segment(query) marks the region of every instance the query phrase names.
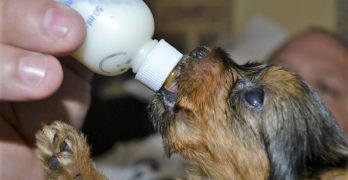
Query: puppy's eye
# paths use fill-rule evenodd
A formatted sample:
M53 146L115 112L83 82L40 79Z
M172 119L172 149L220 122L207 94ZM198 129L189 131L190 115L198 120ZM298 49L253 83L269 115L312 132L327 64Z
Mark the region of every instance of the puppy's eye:
M264 97L264 92L262 88L257 88L249 90L246 93L245 91L244 98L248 104L252 106L252 107L259 108L263 105Z
M190 55L196 58L201 58L205 57L209 54L209 50L207 48L203 47L198 47L192 51Z

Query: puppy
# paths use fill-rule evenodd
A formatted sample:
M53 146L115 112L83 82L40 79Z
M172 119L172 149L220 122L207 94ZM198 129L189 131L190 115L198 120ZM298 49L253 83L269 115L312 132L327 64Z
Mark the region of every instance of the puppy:
M281 67L263 64L248 64L241 66L233 62L223 50L199 47L183 58L161 90L157 92L149 107L150 116L155 126L163 137L164 147L168 156L174 153L179 154L191 163L187 171L188 179L215 179L219 180L260 179L283 179L287 180L308 179L348 179L348 147L346 137L338 126L334 118L315 92L297 75L290 72ZM39 154L45 166L48 177L54 179L105 179L89 159L88 150L85 139L68 125L56 122L37 134L37 144L39 148Z
M313 90L298 76L281 67L263 64L247 64L241 67L235 63L220 49L211 49L200 47L183 59L173 73L171 82L167 82L164 88L157 93L150 107L151 117L155 126L162 135L166 151L169 156L175 152L193 163L188 173L189 179L197 179L205 177L209 179L273 179L277 180L284 179L288 180L307 179L348 179L348 151L347 140L328 109Z

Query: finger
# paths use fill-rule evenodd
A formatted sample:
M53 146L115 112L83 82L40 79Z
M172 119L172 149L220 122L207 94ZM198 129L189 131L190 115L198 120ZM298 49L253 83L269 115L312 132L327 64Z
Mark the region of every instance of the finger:
M35 53L27 51L13 47L5 45L1 45L0 48L2 50L2 54L0 54L0 100L14 100L18 101L27 100L40 99L48 96L57 90L61 83L63 77L62 68L60 64L57 59L52 56Z
M83 42L85 35L85 26L82 17L75 11L65 6L50 0L2 0L0 3L0 7L3 11L1 16L3 26L0 27L0 34L3 34L2 42L16 47L20 47L27 50L56 55L67 54L73 51Z
M23 135L19 134L17 129L16 129L4 119L0 118L0 139L1 159L2 165L4 161L7 164L1 166L1 179L24 179L31 180L36 179L36 180L40 179L44 179L44 172L42 166L33 149L23 140Z

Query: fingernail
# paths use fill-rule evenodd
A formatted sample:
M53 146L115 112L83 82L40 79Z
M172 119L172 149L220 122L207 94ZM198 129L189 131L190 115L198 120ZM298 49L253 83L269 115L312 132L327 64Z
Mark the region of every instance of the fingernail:
M44 30L52 37L56 39L61 39L65 37L68 34L69 30L69 22L70 24L69 16L67 15L71 14L67 11L70 11L66 8L61 7L57 8L52 8L48 9L45 13L42 21Z
M47 60L43 55L39 55L33 54L35 55L30 55L25 57L21 59L18 66L18 70L19 76L23 83L27 86L31 88L36 88L40 86L46 75L47 64Z

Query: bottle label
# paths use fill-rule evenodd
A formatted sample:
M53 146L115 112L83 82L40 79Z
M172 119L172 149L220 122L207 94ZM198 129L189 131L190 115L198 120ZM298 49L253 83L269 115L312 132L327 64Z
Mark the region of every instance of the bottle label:
M89 28L93 27L95 21L97 21L98 17L102 15L104 11L104 9L101 4L100 2L102 2L99 0L56 0L56 2L63 4L76 10L80 12L80 13L83 17L85 21L86 27ZM105 5L105 2L102 3Z
M97 17L101 15L104 10L103 9L103 8L97 5L95 8L90 14L85 21L87 28L90 27L94 26L93 25L94 20L95 21Z

